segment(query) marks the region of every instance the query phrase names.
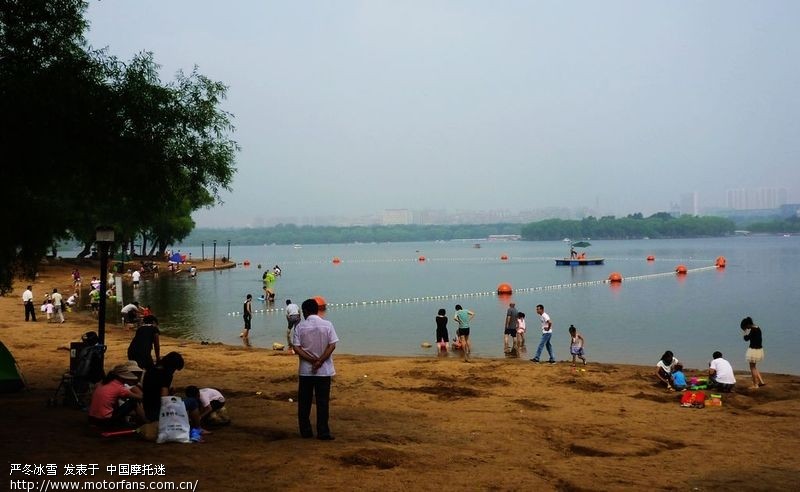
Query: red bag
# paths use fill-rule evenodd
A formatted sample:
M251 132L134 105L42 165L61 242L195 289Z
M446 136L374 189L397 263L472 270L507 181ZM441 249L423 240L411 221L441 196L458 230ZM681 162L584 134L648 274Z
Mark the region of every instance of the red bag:
M683 407L704 408L705 402L706 397L704 392L700 391L687 391L682 394L681 400L681 406Z

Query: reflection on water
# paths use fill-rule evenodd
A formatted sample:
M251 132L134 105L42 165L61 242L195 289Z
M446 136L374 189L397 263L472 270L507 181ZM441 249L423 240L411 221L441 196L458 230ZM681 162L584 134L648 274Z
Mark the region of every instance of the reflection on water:
M280 265L284 273L276 283L276 308L282 308L287 297L297 302L321 294L332 304L353 304L330 308L326 316L335 324L341 340L337 352L399 355L434 354L434 350L420 348L421 341L433 341L436 311L443 307L451 317L456 303L476 312L472 333L476 356L501 357L503 320L509 299L491 295L499 283L509 283L517 290L604 280L614 270L625 278L673 271L679 263L690 269L713 265L716 256L726 256L728 268L608 284L543 289L513 293L517 308L528 315L528 345L539 343L535 305L542 302L555 323L554 343L558 359L568 359L566 327L574 323L587 339L588 359L652 364L668 348L691 367L704 367L713 350L721 350L737 369L744 369L743 354L746 347L737 328L740 319L749 314L764 328L766 349L765 370L800 373L800 362L788 349L797 315L796 287L800 282L799 238L750 237L718 239L625 241L592 241L591 253L607 258L605 266L555 267L554 258L564 256L563 243L485 242L479 250L467 242L306 246L299 250L288 246L231 247L231 254L240 261L248 259L253 267L200 273L196 278L163 274L157 279L147 279L135 294L127 284L124 297L152 305L165 332L174 336L239 344L242 305L246 294L261 295L261 270L254 265ZM255 301L250 342L258 348L285 341L285 322L282 312L270 313L266 304ZM361 304L370 301L393 301L379 304ZM646 256L654 254L656 261L646 262ZM334 265L333 256L342 260Z

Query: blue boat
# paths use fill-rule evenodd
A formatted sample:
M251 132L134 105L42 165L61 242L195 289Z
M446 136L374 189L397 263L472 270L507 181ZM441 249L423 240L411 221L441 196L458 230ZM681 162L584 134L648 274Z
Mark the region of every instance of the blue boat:
M604 258L592 257L594 258L570 258L556 259L556 266L572 266L595 265L602 265L604 262Z
M588 241L579 241L570 243L570 257L566 257L562 259L556 259L556 266L572 266L595 265L602 265L604 262L604 258L594 257L587 258L585 253L578 254L575 248L585 248L591 245Z

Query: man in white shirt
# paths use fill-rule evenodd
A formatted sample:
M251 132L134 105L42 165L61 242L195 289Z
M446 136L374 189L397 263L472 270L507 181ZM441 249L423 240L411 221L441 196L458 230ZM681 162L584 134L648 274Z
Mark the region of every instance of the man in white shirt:
M139 270L135 270L132 272L132 276L133 288L138 288L140 282L141 274Z
M708 375L709 373L709 387L718 389L725 392L730 392L736 382L733 369L730 363L722 357L722 352L716 351L712 355L713 359L709 366Z
M303 438L313 438L310 416L312 399L316 399L316 418L317 438L321 440L333 440L328 423L331 380L335 372L332 355L339 340L332 323L318 316L319 307L315 299L307 299L302 304L302 312L305 319L295 327L292 344L299 358L298 419L300 433Z
M556 363L551 342L552 330L552 323L550 317L544 310L544 306L540 304L536 306L536 311L540 318L542 334L542 336L534 357L531 361L536 363L540 362L540 357L542 350L546 347L549 357L548 362L552 364Z
M51 297L53 305L54 317L58 319L58 322L63 323L65 322L62 306L63 296L58 292L57 288L53 288L53 292Z
M36 323L36 318L33 300L32 286L28 285L26 289L22 295L22 301L24 305L25 320L26 322L30 320Z

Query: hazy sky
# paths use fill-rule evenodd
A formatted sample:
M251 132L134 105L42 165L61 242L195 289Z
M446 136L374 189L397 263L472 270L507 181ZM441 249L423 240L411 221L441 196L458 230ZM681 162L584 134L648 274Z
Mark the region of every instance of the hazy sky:
M224 108L235 115L235 139L241 146L232 193L223 195L224 205L194 215L199 226L247 225L257 216L363 215L389 208L476 210L505 208L515 211L553 206L600 206L601 213L664 212L686 192L699 191L701 205L723 205L725 189L745 187L786 187L791 201L800 198L800 1L785 1L408 1L205 1L105 0L91 2L89 42L127 60L138 51L153 51L165 81L197 64L202 73L230 86Z

